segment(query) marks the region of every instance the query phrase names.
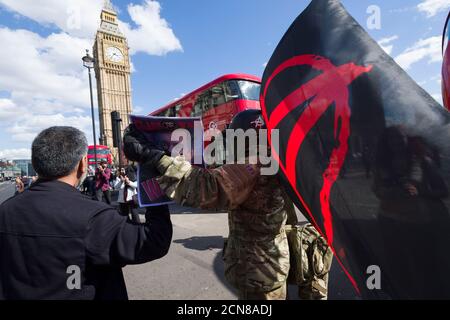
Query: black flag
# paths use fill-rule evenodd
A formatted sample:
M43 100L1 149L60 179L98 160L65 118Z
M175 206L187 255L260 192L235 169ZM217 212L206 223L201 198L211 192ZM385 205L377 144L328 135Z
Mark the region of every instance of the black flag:
M268 129L278 129L280 134L280 148L272 153L281 166L280 172L284 185L296 204L325 237L333 248L337 260L357 291L367 298L419 299L438 298L450 298L450 253L450 204L447 184L450 180L450 115L394 62L349 14L338 0L313 0L304 12L297 18L278 45L264 73L261 95L261 104Z
M450 18L450 11L446 20L443 34L442 43L443 60L442 71L442 93L444 105L450 111L450 48L449 44L450 34L450 24L449 26Z

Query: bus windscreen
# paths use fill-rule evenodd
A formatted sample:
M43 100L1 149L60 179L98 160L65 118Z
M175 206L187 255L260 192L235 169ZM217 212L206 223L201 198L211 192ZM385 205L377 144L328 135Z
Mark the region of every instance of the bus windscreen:
M255 82L243 80L238 80L238 84L240 89L242 98L246 100L250 100L259 101L260 93L260 84Z

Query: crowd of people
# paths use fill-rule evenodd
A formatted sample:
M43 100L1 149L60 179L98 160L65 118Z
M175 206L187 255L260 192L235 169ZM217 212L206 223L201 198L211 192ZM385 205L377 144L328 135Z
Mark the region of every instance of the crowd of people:
M98 201L103 201L109 205L113 205L113 199L117 199L118 208L120 213L125 216L129 216L133 222L137 223L141 222L138 205L137 196L137 166L133 163L118 168L113 165L109 166L106 161L101 161L95 171L90 165L87 176L83 183L80 187L80 191L87 196Z
M114 165L110 165L105 161L100 161L98 167L94 170L93 166L89 166L87 176L79 188L80 192L94 200L106 202L109 206L113 204L112 198L114 192L116 194L118 207L120 213L131 218L135 223L140 223L137 198L137 168L135 164L131 163L118 169ZM15 195L22 193L38 180L38 176L31 176L15 177Z

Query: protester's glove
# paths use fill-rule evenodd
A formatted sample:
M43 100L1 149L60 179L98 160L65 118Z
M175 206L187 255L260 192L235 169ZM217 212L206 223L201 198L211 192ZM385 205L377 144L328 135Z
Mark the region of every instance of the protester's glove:
M125 156L130 160L138 162L146 167L151 167L155 168L160 160L165 154L165 152L152 147L149 143L144 134L137 129L134 124L130 124L128 128L125 130L123 139L124 145L123 147Z

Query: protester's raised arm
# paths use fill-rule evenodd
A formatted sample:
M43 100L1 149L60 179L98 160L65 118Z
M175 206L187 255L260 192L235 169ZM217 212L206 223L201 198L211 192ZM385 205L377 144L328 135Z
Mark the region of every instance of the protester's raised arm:
M181 205L206 209L215 209L228 210L233 209L241 204L247 199L254 187L259 173L259 168L255 165L241 165L237 164L229 165L225 165L219 168L209 170L192 166L182 157L172 158L164 155L157 165L158 170L162 175L158 180L161 187L168 197L174 200Z

